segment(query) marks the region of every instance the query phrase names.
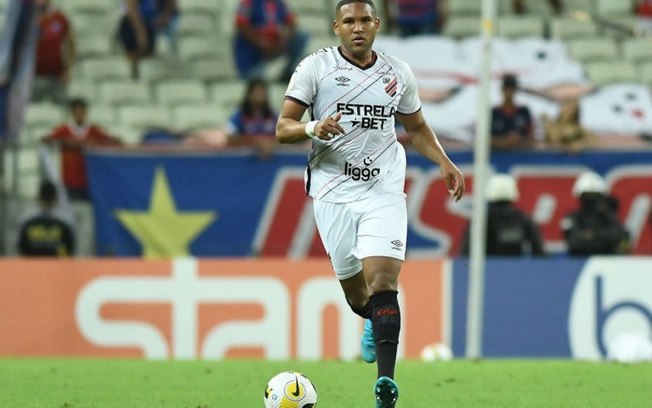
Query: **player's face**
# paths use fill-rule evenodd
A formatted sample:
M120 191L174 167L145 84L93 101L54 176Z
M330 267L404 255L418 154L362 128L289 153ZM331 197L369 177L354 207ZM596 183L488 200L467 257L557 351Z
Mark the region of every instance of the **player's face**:
M339 36L344 51L355 59L362 59L369 55L378 29L381 24L370 5L356 2L345 5L341 7L333 24L334 33Z

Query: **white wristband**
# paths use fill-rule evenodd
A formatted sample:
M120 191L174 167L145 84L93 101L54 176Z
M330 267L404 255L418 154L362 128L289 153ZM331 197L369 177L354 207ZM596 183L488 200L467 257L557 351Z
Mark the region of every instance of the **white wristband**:
M306 124L305 128L305 132L308 137L313 139L317 138L315 132L315 128L318 122L318 121L314 120L316 121L311 121Z

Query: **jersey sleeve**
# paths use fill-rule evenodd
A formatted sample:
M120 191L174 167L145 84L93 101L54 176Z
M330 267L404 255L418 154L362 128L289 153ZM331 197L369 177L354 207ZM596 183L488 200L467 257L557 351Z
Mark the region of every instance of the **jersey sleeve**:
M418 93L418 89L416 79L411 69L407 64L403 64L402 66L405 79L405 91L401 97L397 109L400 114L413 114L421 109L421 102Z
M315 97L318 82L317 77L317 73L314 54L305 58L297 67L289 82L288 87L285 94L285 98L292 100L306 107L312 105Z

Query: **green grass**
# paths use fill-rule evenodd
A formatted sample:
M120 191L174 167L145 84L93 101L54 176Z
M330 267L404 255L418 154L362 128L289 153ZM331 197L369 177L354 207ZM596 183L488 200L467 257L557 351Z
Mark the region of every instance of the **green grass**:
M320 408L374 408L372 391L376 368L360 362L273 362L251 361L177 362L152 362L137 360L57 359L0 359L0 408L149 408L156 407L201 408L263 408L262 395L266 381L278 372L290 369L305 372L317 387ZM460 361L427 363L409 361L399 362L396 378L400 386L399 408L540 407L634 408L639 407L652 407L652 364L629 365L546 360L487 360L478 362Z

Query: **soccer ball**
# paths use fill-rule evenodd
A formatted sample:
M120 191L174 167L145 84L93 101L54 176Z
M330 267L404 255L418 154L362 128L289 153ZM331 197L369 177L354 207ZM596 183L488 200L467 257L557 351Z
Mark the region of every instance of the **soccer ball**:
M278 374L268 381L264 394L264 402L266 408L315 408L317 401L317 394L314 386L310 380L302 373L291 371L286 371Z
M422 349L421 354L421 360L430 362L434 361L448 361L453 358L453 354L449 347L444 344L440 343L434 343L428 345Z

